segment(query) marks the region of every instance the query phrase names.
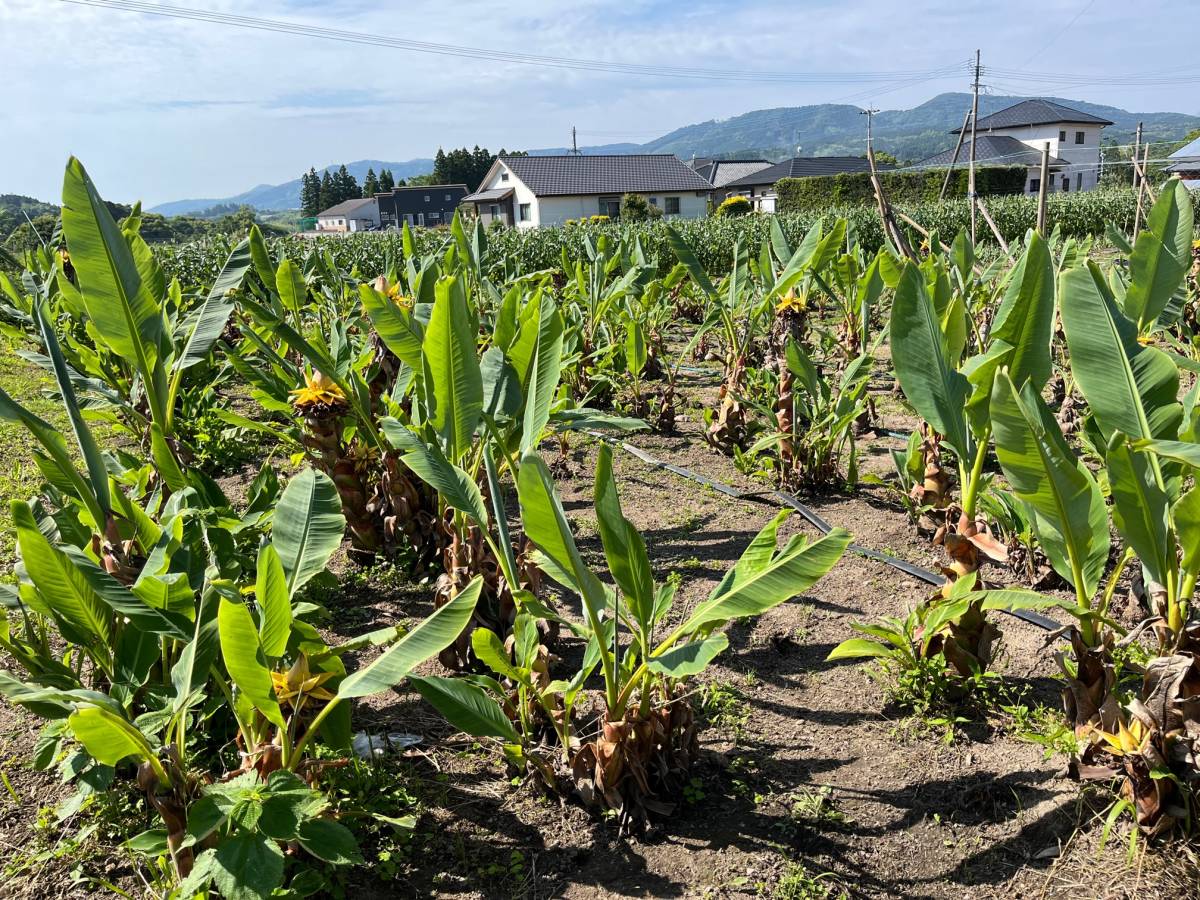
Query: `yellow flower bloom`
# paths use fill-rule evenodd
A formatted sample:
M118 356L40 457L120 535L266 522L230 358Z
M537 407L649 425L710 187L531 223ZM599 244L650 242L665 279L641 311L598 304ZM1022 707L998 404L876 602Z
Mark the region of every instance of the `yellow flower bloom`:
M802 294L798 295L793 291L789 291L789 293L783 296L778 303L776 307L776 313L793 312L803 312L807 306L807 296Z
M345 400L345 395L333 380L318 370L314 370L311 376L306 377L306 383L304 387L290 391L289 396L293 398L293 405L298 408L323 404L331 405L340 403Z
M391 286L387 291L387 296L400 307L406 309L411 309L414 305L414 299L402 294L399 283Z
M1127 727L1124 722L1118 722L1118 730L1115 734L1106 732L1098 728L1094 729L1096 735L1107 751L1117 756L1123 756L1139 754L1143 752L1149 744L1151 737L1151 731L1140 720L1133 718Z
M306 656L302 653L287 672L272 672L271 676L276 696L280 702L286 702L298 710L308 698L331 700L334 696L329 690L321 686L335 674L331 672L321 672L314 675L310 672Z

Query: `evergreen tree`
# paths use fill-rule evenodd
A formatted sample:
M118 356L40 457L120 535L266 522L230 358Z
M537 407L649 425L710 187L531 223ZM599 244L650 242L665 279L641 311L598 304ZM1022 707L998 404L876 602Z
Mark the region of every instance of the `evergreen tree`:
M336 188L333 177L328 170L325 170L320 182L319 203L320 210L325 210L335 205L340 202L337 198Z
M373 168L369 168L366 174L362 189L362 196L365 198L372 198L381 190Z
M301 199L301 216L310 217L314 216L322 210L321 201L321 182L314 169L310 167L310 170L302 176Z
M378 178L380 191L385 192L393 190L396 185L390 169L382 169Z
M334 180L339 203L351 199L356 199L362 196L356 180L348 171L343 163L339 168Z

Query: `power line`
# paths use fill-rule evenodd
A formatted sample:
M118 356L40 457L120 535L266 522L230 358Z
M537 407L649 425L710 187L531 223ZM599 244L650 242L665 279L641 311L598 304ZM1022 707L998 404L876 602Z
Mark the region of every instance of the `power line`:
M1043 46L1028 57L1021 65L1023 67L1027 65L1051 47L1063 32L1068 32L1074 25L1094 4L1096 0L1089 0L1084 6L1067 24L1064 28L1054 30L1050 38Z
M785 72L758 70L730 70L636 64L583 58L549 56L439 43L308 25L288 21L254 17L130 0L59 0L66 3L110 10L139 13L261 31L296 35L346 43L375 46L421 53L543 67L660 77L777 83L836 84L856 84L894 81L898 79L931 78L949 71L950 67L923 71Z

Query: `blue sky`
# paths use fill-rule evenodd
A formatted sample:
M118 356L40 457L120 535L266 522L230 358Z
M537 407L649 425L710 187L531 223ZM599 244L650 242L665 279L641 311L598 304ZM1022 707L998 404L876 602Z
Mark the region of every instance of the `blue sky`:
M66 157L79 155L106 197L152 203L185 197L225 197L260 183L285 182L310 166L366 158L401 160L433 155L438 146L539 147L567 145L574 124L584 144L648 140L676 127L762 108L836 101L887 108L909 108L942 91L967 89L966 62L978 45L984 53L985 79L995 93L1054 94L1146 111L1168 110L1200 114L1200 64L1192 35L1195 0L1005 0L912 1L714 0L682 4L601 0L484 2L480 0L261 0L250 6L233 0L173 0L174 4L388 36L536 54L679 67L800 72L925 71L961 63L957 72L917 83L897 79L865 85L756 83L634 76L435 56L76 5L55 0L0 0L0 91L5 127L0 146L0 190L56 200ZM1128 73L1168 73L1169 83L1092 83L1093 78ZM1067 73L1080 78L1070 87L1013 73Z

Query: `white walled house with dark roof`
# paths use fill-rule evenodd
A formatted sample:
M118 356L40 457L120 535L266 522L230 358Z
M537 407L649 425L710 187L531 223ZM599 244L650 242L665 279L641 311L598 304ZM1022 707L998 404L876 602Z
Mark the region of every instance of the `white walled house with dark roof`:
M1112 121L1048 100L1031 98L979 119L977 126L976 163L987 165L1027 165L1026 193L1037 194L1040 189L1040 165L1043 146L1048 143L1050 156L1050 191L1090 191L1098 185L1101 172L1101 133ZM916 164L921 167L947 166L952 162L952 148ZM968 135L959 153L956 165L963 166L968 162L971 141ZM950 134L960 134L958 128Z
M728 185L736 180L771 167L772 163L765 159L731 160L720 160L708 158L693 159L690 165L702 177L712 183L715 189L711 198L713 205L719 205L729 194Z
M707 215L712 184L671 154L623 155L501 156L494 162L477 191L463 199L464 204L472 204L484 225L496 221L521 228L555 225L599 215L618 218L622 195L629 193L642 195L668 218L699 218Z
M848 173L859 173L871 171L869 161L864 157L827 156L823 157L797 157L759 169L723 184L724 197L740 195L750 200L755 210L768 213L774 213L777 196L775 186L780 179L827 176ZM892 166L885 164L876 164L879 171L890 170Z
M364 198L362 199L350 199L318 213L317 218L316 230L320 232L354 232L378 229L380 223L378 203L374 198Z
M1166 173L1172 175L1179 175L1189 189L1200 189L1200 138L1197 138L1170 155L1171 164L1166 167Z

